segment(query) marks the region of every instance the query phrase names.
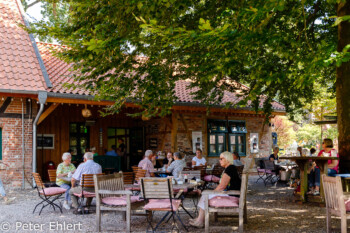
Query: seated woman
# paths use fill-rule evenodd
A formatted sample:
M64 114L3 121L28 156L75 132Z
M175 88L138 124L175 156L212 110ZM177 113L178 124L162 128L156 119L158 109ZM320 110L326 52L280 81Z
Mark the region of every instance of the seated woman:
M235 166L233 164L233 157L232 153L226 151L220 154L220 165L225 168L219 184L215 190L217 191L232 190L240 190L241 184L241 180L239 176ZM205 215L204 206L204 199L203 195L198 203L199 210L199 214L198 217L194 219L190 219L190 225L200 228L204 227L204 219ZM217 196L229 196L225 194L212 194L214 195L209 195L209 199L211 199Z
M207 164L207 162L205 158L203 157L202 156L202 150L198 148L196 150L196 155L197 156L193 157L192 162L192 167L199 166L204 166L202 165L206 166Z
M270 155L269 158L270 161L276 161L274 160L279 161L278 152L279 154L279 147L275 146L277 147L274 147L273 152L274 153Z
M169 167L172 162L174 162L174 160L172 152L168 152L166 157L163 161L163 166L167 167L165 168Z
M172 163L170 165L167 169L167 172L172 173L172 175L175 177L173 178L178 178L180 174L185 166L185 164L180 153L179 152L175 152L174 155L174 160L176 160Z
M63 154L62 157L63 162L58 165L56 172L57 175L56 180L56 184L62 188L66 189L65 196L65 200L63 206L66 209L70 209L70 207L68 203L70 200L69 189L70 191L71 187L70 181L65 180L60 178L67 177L69 173L74 173L75 169L76 170L75 166L71 163L71 154L68 152L67 152Z
M309 180L308 182L310 191L309 190L308 194L318 195L320 194L319 190L320 184L320 170L317 166L316 163L313 163L308 176ZM330 139L326 138L325 140L324 138L322 145L322 150L318 154L318 156L323 156L324 152L330 156L335 153L338 158L339 156L335 149L333 149L333 141ZM334 176L338 173L338 169L339 161L337 160L328 160L328 176Z

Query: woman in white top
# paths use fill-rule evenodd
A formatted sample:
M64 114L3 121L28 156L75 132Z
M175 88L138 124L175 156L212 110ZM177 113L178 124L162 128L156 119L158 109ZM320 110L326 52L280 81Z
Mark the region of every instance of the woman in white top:
M207 164L207 162L205 158L203 157L202 156L202 150L198 148L196 151L196 155L192 160L192 167L204 165L206 166Z

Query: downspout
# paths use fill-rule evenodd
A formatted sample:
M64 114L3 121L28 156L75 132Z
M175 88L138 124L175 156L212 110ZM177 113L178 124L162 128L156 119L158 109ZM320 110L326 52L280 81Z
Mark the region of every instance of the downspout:
M44 104L46 103L47 97L47 92L41 91L39 91L38 97L40 105L40 107L36 117L33 123L33 141L32 146L33 144L32 152L33 156L32 165L32 170L34 174L36 171L36 161L37 149L36 151L37 143L37 123L44 109ZM33 181L33 185L35 185L34 183L34 179Z
M25 150L24 146L25 148L24 135L24 104L22 100L22 189L26 188L25 187L25 181L24 177L25 169Z

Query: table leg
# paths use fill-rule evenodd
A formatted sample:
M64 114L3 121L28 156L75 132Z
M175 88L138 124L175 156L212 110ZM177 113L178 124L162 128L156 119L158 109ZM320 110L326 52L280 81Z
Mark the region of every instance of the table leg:
M308 168L308 163L305 163L300 166L300 198L302 202L306 202L306 198L305 195L307 191L308 187L308 176L307 172Z
M319 167L323 168L321 170L321 179L322 179L322 174L328 175L328 161L327 161L322 164L324 165ZM323 184L322 180L321 180L320 185L320 195L322 199L323 202L325 200L324 197Z

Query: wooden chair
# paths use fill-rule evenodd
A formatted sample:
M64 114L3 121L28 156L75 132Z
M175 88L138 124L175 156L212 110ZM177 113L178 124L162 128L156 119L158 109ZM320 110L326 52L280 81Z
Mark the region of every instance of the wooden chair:
M279 174L277 174L275 165L273 161L268 160L264 160L265 170L265 177L264 181L265 187L269 181L272 184L276 183L279 179Z
M95 174L86 174L82 174L82 180L80 185L82 189L83 190L79 193L74 193L75 196L79 197L79 205L78 209L83 209L84 205L83 206L84 200L84 198L93 198L97 195L95 195L95 192L90 191L86 191L86 189L95 189L94 180L94 178L93 178ZM100 176L105 174L103 173L95 175ZM81 212L84 214L84 211Z
M213 169L210 175L205 176L204 179L206 182L205 188L208 189L214 189L216 184L218 184L220 180L222 174L225 169L218 164L214 165Z
M240 165L242 166L236 166L237 171L240 177L241 177L243 172L244 166L245 165Z
M180 217L178 210L182 202L179 198L183 192L179 191L175 198L172 185L172 178L165 178L145 177L141 179L141 188L142 196L147 203L144 207L145 210L150 211L162 211L167 212L157 224L155 228L153 228L152 223L152 218L148 217L147 220L149 224L147 232L150 226L153 232L155 232L164 220L166 220L170 213L169 221L171 217L173 220L173 227L176 226L177 230L180 231L177 226L175 216L179 220L183 227L188 231L187 227L183 223Z
M45 187L59 187L56 183L56 178L57 174L56 173L56 169L50 169L48 170L49 182L47 182L45 183Z
M135 175L140 168L137 166L132 166L132 169L133 171Z
M33 214L39 205L43 205L39 213L39 215L40 215L43 209L47 206L51 206L55 211L55 207L57 207L60 211L62 214L61 202L59 206L54 202L57 201L66 191L66 189L58 187L51 187L45 188L45 186L43 182L39 173L32 173L36 184L36 188L38 192L39 198L42 200L35 207L33 211Z
M251 165L252 159L246 159L246 163L242 173L241 186L240 192L235 190L218 192L219 191L207 190L203 191L202 195L203 195L205 199L204 204L205 202L205 233L209 233L209 213L215 213L216 215L221 212L222 213L233 213L238 215L239 221L239 232L243 232L243 224L247 222L247 215L246 196L248 184L248 172ZM223 207L219 205L213 205L209 204L209 194L217 194L240 195L238 205L232 201L232 206L227 206ZM235 198L227 197L232 200ZM215 216L215 220L218 218ZM227 229L227 226L224 227Z
M50 169L48 170L49 180L51 182L56 182L56 175L57 177L56 169Z
M133 184L134 182L134 173L132 172L123 172L123 178L124 184Z
M206 166L202 165L204 166L196 166L195 165L194 170L200 170L201 172L201 180L204 180L204 176L206 175Z
M327 222L326 220L327 233L331 232L331 214L335 215L341 218L341 233L349 232L347 228L347 220L350 219L350 211L346 211L345 201L350 200L350 195L344 195L342 187L341 178L339 177L329 177L324 174L322 176L322 181L325 199L326 205L326 210Z
M95 188L96 200L96 229L99 233L101 229L101 211L105 210L120 211L125 213L124 217L126 218L126 232L130 232L131 205L134 202L139 201L139 196L131 196L132 192L128 190L124 190L124 180L123 173L116 173L111 175L99 176L95 175L93 176Z

